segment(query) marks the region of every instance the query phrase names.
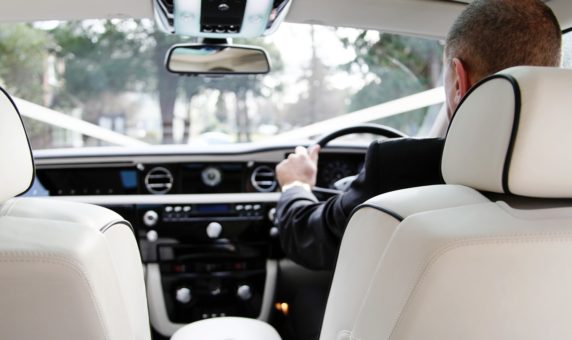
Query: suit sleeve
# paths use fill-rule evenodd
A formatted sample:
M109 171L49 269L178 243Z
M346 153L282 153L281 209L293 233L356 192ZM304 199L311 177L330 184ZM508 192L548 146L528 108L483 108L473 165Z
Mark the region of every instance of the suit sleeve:
M354 208L373 197L386 192L412 187L443 183L440 171L440 162L443 145L443 141L439 139L396 139L371 143L368 150L364 167L347 191L320 203L313 194L300 187L294 187L282 193L277 205L276 222L280 229L280 239L283 250L290 259L306 267L313 269L334 269L339 248L348 220Z
M332 197L324 202L319 202L313 194L300 187L295 187L283 192L278 202L276 222L280 229L280 239L282 247L288 257L297 263L312 269L333 269L344 230L349 216L355 207L375 195L375 190L371 190L374 179L367 178L366 171L362 170L347 191L342 194ZM364 169L368 168L368 162L372 161L369 156L376 153L371 150L377 146L373 143L369 148L366 158L366 165Z

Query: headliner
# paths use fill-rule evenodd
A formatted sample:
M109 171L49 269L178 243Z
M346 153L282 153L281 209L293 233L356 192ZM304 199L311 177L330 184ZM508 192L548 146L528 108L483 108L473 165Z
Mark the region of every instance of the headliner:
M323 0L293 0L292 7L286 21L298 23L312 23L333 26L375 29L390 32L440 38L444 37L455 18L463 9L467 0ZM5 1L0 12L0 22L36 21L41 20L69 20L107 18L153 18L152 4L150 0L19 0L17 1ZM553 8L561 23L563 30L572 26L572 0L548 0L549 5Z

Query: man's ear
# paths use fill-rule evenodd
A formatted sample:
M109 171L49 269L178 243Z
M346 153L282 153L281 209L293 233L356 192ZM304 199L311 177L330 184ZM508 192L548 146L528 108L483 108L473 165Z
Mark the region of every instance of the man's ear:
M458 105L469 90L471 86L471 81L470 83L469 75L465 66L461 60L457 58L452 58L455 87L455 95L454 100L456 105Z

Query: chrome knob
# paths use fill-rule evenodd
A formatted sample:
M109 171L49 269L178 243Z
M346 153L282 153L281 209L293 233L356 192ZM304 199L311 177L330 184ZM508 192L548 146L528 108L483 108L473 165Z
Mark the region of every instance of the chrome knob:
M176 292L176 299L179 303L184 304L186 304L190 302L192 298L191 290L190 289L186 287L181 287L183 288L179 288Z
M147 232L146 236L148 241L151 242L156 242L158 239L158 235L157 231L153 230L151 230Z
M219 238L222 233L223 228L221 224L217 222L212 222L210 223L209 223L206 229L207 236L212 239L216 239Z
M152 227L156 225L158 223L159 217L158 213L152 210L148 210L150 211L146 211L143 216L143 223L148 227Z
M276 208L271 208L268 212L268 217L271 222L274 222L274 220L276 216Z
M280 232L279 233L279 228L275 226L271 228L270 227L269 234L272 238L275 238L279 236Z
M252 296L252 291L249 285L242 285L238 287L237 292L237 297L242 300L245 301L249 300Z

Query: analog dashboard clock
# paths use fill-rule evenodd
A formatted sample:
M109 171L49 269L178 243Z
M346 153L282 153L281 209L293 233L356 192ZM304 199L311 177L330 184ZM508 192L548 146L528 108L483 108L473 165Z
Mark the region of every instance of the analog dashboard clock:
M214 187L220 184L222 180L222 174L220 170L220 169L211 166L206 168L202 171L201 176L202 180L205 185L210 187Z

